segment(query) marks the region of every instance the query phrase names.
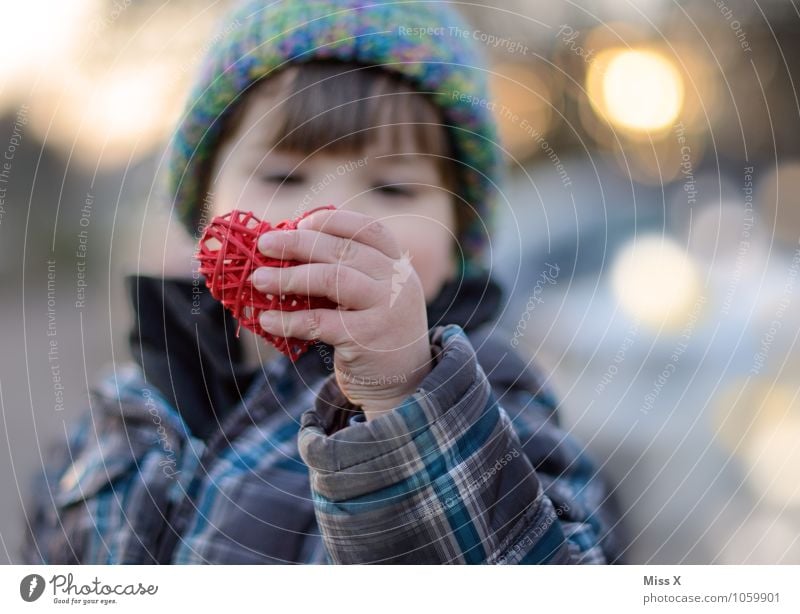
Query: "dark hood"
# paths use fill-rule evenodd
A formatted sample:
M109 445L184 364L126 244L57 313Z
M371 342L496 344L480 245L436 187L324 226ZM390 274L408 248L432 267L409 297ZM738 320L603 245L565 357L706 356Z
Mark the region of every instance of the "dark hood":
M243 397L261 368L250 368L245 365L241 344L236 336L237 322L209 292L202 277L163 278L132 274L125 279L135 315L130 335L131 355L141 367L145 378L178 410L194 435L204 439L217 430L219 424ZM496 318L502 299L501 288L487 275L446 283L439 294L427 307L429 327L456 323L468 332ZM329 373L323 359L325 352L308 351L296 361L294 367L303 382ZM287 357L281 356L275 360L290 361ZM331 355L334 348L326 346Z

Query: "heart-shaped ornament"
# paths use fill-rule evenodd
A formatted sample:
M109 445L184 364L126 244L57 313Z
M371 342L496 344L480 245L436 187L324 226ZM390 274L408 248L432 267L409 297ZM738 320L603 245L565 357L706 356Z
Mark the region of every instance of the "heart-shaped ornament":
M276 296L259 292L250 281L250 276L257 267L288 267L303 264L298 261L277 259L265 256L257 248L258 237L267 232L278 230L295 230L300 220L321 209L336 209L332 204L311 210L292 220L285 220L273 225L269 222L260 220L251 212L234 210L211 220L200 239L196 256L200 264L199 272L204 276L211 295L231 311L240 325L263 337L293 361L303 354L314 341L274 336L266 331L259 325L259 315L266 310L296 311L318 308L337 308L337 304L327 298L296 295L286 295Z

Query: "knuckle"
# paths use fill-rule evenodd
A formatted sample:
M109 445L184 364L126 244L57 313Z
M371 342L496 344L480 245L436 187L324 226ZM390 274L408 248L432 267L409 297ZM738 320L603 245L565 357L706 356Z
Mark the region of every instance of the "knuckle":
M318 310L311 310L307 312L306 319L306 323L309 333L312 338L317 338L321 336L322 319L321 314Z
M301 238L300 233L288 230L283 232L282 237L283 247L283 251L291 254L296 253L300 246L300 240Z
M296 278L290 267L283 267L279 269L278 280L278 285L281 293L285 293L288 291L293 291Z
M337 292L341 274L340 272L341 268L335 265L327 266L323 269L321 282L326 295L331 296Z
M345 288L350 284L352 280L352 276L350 270L346 267L337 266L335 273L336 283L336 287L337 293Z
M365 226L364 231L366 235L370 238L375 240L379 240L386 236L387 232L386 226L382 223L376 220L372 220Z
M337 238L334 247L334 253L335 257L338 262L352 262L355 257L356 246L353 240L341 238Z

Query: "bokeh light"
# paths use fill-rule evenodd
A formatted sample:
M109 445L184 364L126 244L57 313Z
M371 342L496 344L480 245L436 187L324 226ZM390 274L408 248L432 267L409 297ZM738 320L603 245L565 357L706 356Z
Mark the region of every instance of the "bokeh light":
M586 87L591 104L596 113L620 129L633 132L658 132L673 124L681 111L684 100L684 84L681 74L672 61L661 53L647 49L629 49L613 48L602 51L591 64L587 73Z
M90 11L96 8L97 0L72 0L68 2L53 2L46 0L0 0L0 12L3 16L4 31L0 37L0 55L4 60L0 65L0 93L4 99L8 97L5 86L16 81L29 79L31 70L37 71L48 67L52 70L57 63L79 43L82 28Z
M8 26L0 43L0 52L9 59L0 69L0 108L13 108L24 103L29 115L28 131L48 147L68 153L69 158L92 168L99 166L113 169L147 157L168 137L183 106L190 79L209 43L210 34L224 5L215 5L186 19L187 2L183 0L160 6L155 3L117 3L95 0L55 3L39 0L23 3L0 0Z
M178 72L166 62L138 66L125 62L100 74L93 74L82 67L74 68L52 81L53 99L40 98L31 107L31 130L43 142L65 149L71 149L74 156L85 163L112 167L124 165L132 158L141 158L150 154L168 132L180 112L183 97L176 85Z
M624 246L616 258L612 270L612 287L618 303L632 317L650 326L672 328L683 324L701 298L701 286L696 266L683 249L671 239L657 235L642 235Z
M717 431L723 444L740 459L745 470L749 487L767 502L777 506L800 506L800 404L796 387L784 382L776 382L769 378L756 378L752 380L743 380L733 383L720 397L715 417Z

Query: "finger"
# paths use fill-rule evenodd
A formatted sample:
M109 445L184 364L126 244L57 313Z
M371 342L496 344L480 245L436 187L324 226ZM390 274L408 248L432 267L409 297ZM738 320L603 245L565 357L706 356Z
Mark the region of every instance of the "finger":
M261 267L255 270L250 277L254 287L263 293L276 295L291 294L315 297L326 297L347 309L365 309L373 305L374 297L380 295L380 286L378 282L361 272L351 268L333 264L314 263L283 268L271 267Z
M305 230L316 230L340 237L356 240L381 252L390 258L397 259L401 257L400 247L392 234L386 226L375 218L354 211L340 210L319 210L305 218L298 223L298 228Z
M344 310L328 309L311 309L313 310L287 311L270 310L262 312L258 321L265 331L277 336L286 337L292 337L303 340L319 340L325 343L336 346L341 344L346 340L348 327L346 319L352 314Z
M345 238L314 230L293 230L287 231L268 232L260 236L258 242L259 251L264 255L285 260L289 259L304 262L317 262L335 264L356 269L375 279L384 279L391 274L394 261L377 249L351 238Z

